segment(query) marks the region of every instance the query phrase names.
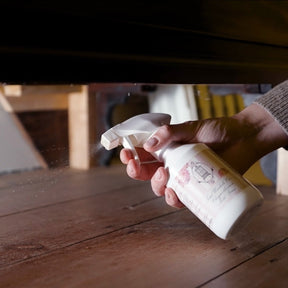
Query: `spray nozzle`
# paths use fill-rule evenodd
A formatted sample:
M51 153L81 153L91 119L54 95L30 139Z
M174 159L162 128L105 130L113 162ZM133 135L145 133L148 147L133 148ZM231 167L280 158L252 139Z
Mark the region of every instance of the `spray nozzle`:
M169 124L171 120L171 116L169 114L161 113L145 113L133 117L111 128L104 133L101 137L101 144L108 150L115 148L120 145L122 145L126 148L132 150L135 159L139 161L139 159L135 147L142 147L149 137L162 125Z

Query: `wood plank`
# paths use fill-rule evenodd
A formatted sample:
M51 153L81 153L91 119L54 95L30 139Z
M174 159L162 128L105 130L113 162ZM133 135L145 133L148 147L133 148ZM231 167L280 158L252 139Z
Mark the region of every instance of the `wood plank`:
M16 203L11 212L0 217L1 245L0 266L6 266L12 263L38 255L80 242L118 229L136 224L174 211L174 209L166 205L163 200L155 196L152 192L148 182L133 181L136 185L131 185L126 174L121 174L122 181L113 176L113 173L108 173L97 176L87 172L88 177L83 177L83 173L79 173L81 177L77 177L74 182L70 177L66 179L65 185L46 191L46 196L42 197L43 192L31 185L30 190L20 191L26 196L17 198L2 198L0 202L7 206ZM12 195L8 189L2 189L0 194ZM109 179L113 177L113 182Z
M59 200L49 203L48 197L40 199L31 210L21 210L21 201L18 201L18 213L7 215L0 218L1 247L0 285L4 287L95 287L97 282L97 287L153 287L157 285L171 287L193 287L202 284L259 255L283 239L288 236L286 226L288 215L287 209L288 197L272 194L270 188L264 187L265 201L258 214L248 226L244 233L240 233L237 239L226 241L219 239L188 211L184 209L178 210L167 206L163 199L154 197L148 182L131 181L121 171L113 168L110 173L107 169L101 175L101 170L97 181L91 181L97 176L89 171L81 171L79 179L75 169L70 176L68 172L62 181L67 183L63 186L49 192L52 198L59 192ZM25 191L26 196L32 196L38 190L31 186L29 191ZM10 188L2 188L0 195L4 193L10 194ZM67 194L72 196L63 201ZM120 178L112 177L118 174ZM77 183L82 183L77 186L72 186ZM122 176L122 185L119 180ZM136 182L137 186L130 185ZM90 191L87 195L85 189ZM90 193L99 189L96 193ZM72 185L68 184L72 180ZM79 198L75 198L76 193Z
M254 287L287 287L288 279L288 238L285 238L270 249L266 251L260 255L236 267L232 270L228 272L214 280L201 287L214 287L212 288L221 287L235 287L239 288Z
M22 95L22 85L2 85L5 97L6 96L18 97Z
M10 265L16 262L26 260L37 255L47 254L48 252L101 236L111 232L117 230L149 220L167 213L172 213L173 209L167 206L162 199L157 198L147 191L147 186L139 187L127 187L124 192L123 189L117 189L104 193L80 199L72 200L52 205L46 206L20 213L12 214L0 218L1 239L0 267Z
M246 261L256 258L270 248L274 243L267 243L261 236L250 240L248 235L243 235L244 239L240 239L233 241L224 241L213 236L209 229L203 229L203 225L184 208L175 213L155 218L150 221L145 220L120 230L83 240L62 249L55 248L51 253L44 252L41 256L31 256L15 264L2 267L0 271L0 283L5 287L9 285L16 287L89 287L148 287L196 287L224 273ZM8 247L15 253L19 250L30 250L45 250L46 246L39 242L23 242L17 245ZM269 231L264 229L263 233L279 239L288 233L282 229L287 221L287 217L276 230L282 230L283 235L275 237L273 226ZM259 216L256 222L263 222L267 227L267 220L274 221L272 216L276 216L279 211ZM249 287L260 287L254 285L252 276L249 280ZM238 281L231 281L233 287L238 287ZM69 239L74 234L67 229ZM274 259L273 250L269 259ZM243 240L248 245L241 246ZM71 230L78 225L71 225ZM262 227L257 232L261 231Z
M0 269L0 284L4 285L10 285L17 288L21 282L22 287L45 287L52 286L59 287L63 286L84 287L129 287L177 287L192 287L202 278L206 279L207 275L203 270L212 255L215 259L221 259L222 250L221 241L212 237L205 229L199 236L198 225L191 218L189 213L179 212L180 217L166 217L131 227L91 240L68 247L62 251L54 251L50 256L44 255L40 258ZM211 271L204 270L209 274L215 275L218 271L209 266ZM17 278L12 276L12 270L17 271ZM202 249L206 249L206 257L201 253ZM231 256L238 254L230 252ZM217 244L221 246L221 249L217 248Z
M14 112L39 111L40 110L44 111L51 110L67 110L68 108L68 94L64 94L58 93L57 94L29 95L18 97L7 97L7 99L12 107Z
M105 193L116 188L121 189L132 187L136 189L148 184L144 182L139 182L129 178L126 174L124 165L116 165L111 168L97 167L87 171L78 170L66 168L61 168L49 170L37 170L14 174L1 175L0 180L0 203L5 203L5 205L0 205L0 217L11 214L19 213L25 211L35 209L39 207L46 206L73 200L92 196L101 193ZM152 190L147 187L148 193Z
M87 86L83 85L81 92L73 93L69 94L69 135L70 163L71 168L84 169L88 169L93 166L94 162L94 157L90 153L92 145L95 145L95 136L96 132L94 128L96 119L95 116L96 103L95 94L90 94Z
M82 85L2 85L3 91L5 96L12 107L14 112L32 111L45 110L51 110L68 109L68 93L78 93L82 91Z
M82 86L80 85L56 85L58 84L50 85L43 85L37 84L39 85L3 85L4 93L5 96L12 97L17 97L21 96L25 97L29 95L32 96L38 96L56 94L66 94L76 92L81 92L82 90Z

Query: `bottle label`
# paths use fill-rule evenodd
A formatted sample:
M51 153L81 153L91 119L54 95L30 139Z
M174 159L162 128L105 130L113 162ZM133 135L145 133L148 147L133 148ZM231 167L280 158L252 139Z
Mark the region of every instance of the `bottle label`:
M188 162L179 170L174 179L174 184L172 188L176 191L179 198L183 203L209 227L210 227L213 220L221 211L221 208L225 205L239 192L247 187L248 183L241 177L232 170L211 151L207 149L198 154L194 155L193 160Z

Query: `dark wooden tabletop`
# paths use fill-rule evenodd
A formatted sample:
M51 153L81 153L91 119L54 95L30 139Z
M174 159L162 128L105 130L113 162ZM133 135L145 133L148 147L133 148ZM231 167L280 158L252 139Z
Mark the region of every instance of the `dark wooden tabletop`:
M46 169L13 174L1 175L0 183L0 287L26 288L53 287L86 287L206 287L287 287L288 279L288 197L275 194L274 187L267 186L259 187L265 198L264 204L246 228L236 238L226 241L219 239L191 213L185 209L177 209L167 206L163 198L158 198L151 192L150 183L132 180L128 177L123 166L113 165L108 168L99 167L88 171L80 171L67 168L47 170Z

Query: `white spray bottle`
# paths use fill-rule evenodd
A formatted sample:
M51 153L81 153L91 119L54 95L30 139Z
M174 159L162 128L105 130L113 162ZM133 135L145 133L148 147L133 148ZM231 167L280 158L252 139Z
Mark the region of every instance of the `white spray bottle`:
M234 170L215 153L204 144L200 143L192 144L181 144L173 142L152 155L159 161L163 162L169 173L169 179L167 186L173 189L182 203L216 234L219 238L227 239L243 225L263 201L263 197L259 190L238 173ZM136 160L140 161L136 151L134 147L142 147L149 137L155 133L160 126L170 123L171 116L163 113L146 113L131 118L115 126L104 133L101 138L101 144L108 150L115 148L119 145L131 149Z

